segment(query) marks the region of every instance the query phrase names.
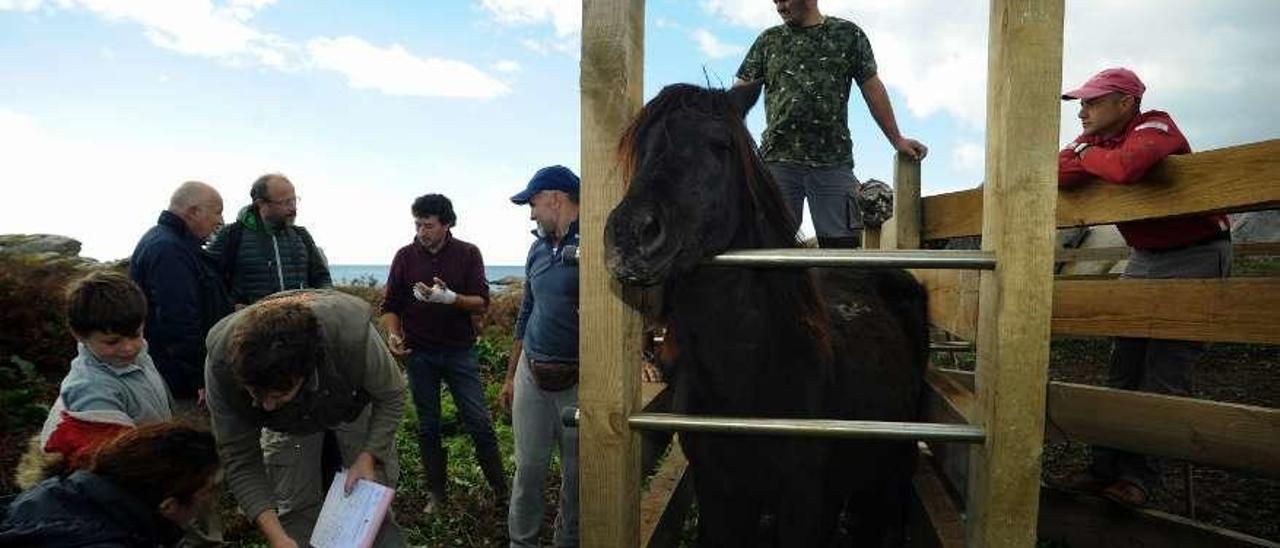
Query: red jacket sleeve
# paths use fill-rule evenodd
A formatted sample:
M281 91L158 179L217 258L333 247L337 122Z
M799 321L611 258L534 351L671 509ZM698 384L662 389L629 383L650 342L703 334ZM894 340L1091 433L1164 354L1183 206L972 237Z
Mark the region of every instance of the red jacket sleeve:
M1080 160L1081 167L1089 173L1111 183L1126 184L1137 182L1157 163L1185 146L1185 140L1170 123L1157 119L1138 125L1119 147L1108 149L1097 147L1089 148Z
M1061 189L1073 186L1090 179L1092 175L1084 169L1080 159L1074 151L1074 146L1077 142L1073 142L1059 153L1058 160L1058 185Z

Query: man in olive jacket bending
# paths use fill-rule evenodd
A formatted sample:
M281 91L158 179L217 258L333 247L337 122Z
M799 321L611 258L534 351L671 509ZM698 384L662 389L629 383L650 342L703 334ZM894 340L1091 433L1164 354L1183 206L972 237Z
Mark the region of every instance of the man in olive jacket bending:
M331 290L299 290L272 295L227 317L212 328L208 338L208 360L205 373L212 424L229 487L245 514L257 525L272 547L306 546L323 502L326 473L322 473L323 440L327 431L336 437L342 465L347 469L347 492L359 478L394 487L398 477L395 434L405 406L404 378L372 323L372 308L363 300ZM386 516L375 546L403 546L403 534L391 515Z

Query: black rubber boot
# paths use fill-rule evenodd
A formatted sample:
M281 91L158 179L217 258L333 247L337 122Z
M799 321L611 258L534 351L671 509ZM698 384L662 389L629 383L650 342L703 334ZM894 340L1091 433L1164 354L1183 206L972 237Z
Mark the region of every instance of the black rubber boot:
M437 448L429 448L420 443L420 448L424 469L428 494L428 503L425 509L426 513L431 514L441 511L447 502L447 452L443 447Z
M496 507L503 508L507 505L509 498L509 489L500 453L496 448L484 450L477 448L477 459L484 475L492 490Z

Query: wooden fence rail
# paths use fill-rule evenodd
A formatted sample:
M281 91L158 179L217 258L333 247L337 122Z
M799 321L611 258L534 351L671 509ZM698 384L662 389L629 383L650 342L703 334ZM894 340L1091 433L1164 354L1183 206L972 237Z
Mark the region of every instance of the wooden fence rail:
M1228 278L1218 279L1139 280L1135 279L1085 280L1057 280L1054 285L1051 330L1055 336L1124 336L1241 343L1280 344L1280 278ZM964 340L975 340L979 302L977 273L961 271L913 271L930 292L930 321L936 326Z
M1048 388L1046 433L1059 438L1181 459L1280 478L1280 409L1129 391L1062 382L1049 382ZM929 420L944 421L962 421L973 405L973 374L955 370L933 370L930 374L931 396L940 400L932 405Z
M1087 226L1161 217L1210 212L1235 212L1280 208L1280 140L1269 140L1188 155L1169 157L1153 170L1148 178L1131 185L1119 185L1096 182L1070 191L1058 192L1057 211L1057 227ZM978 235L982 229L982 188L926 197L921 200L922 218L921 239L926 240Z

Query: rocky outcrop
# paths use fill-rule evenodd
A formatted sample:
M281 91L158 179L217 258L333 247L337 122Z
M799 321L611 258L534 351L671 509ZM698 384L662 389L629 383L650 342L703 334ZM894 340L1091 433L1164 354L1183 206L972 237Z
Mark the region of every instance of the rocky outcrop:
M65 236L46 234L7 234L0 236L0 254L19 255L43 255L48 254L74 257L79 255L82 246L79 241Z
M0 255L28 262L62 263L81 268L120 267L119 262L105 264L90 258L78 256L83 245L77 240L66 236L47 234L1 234L0 239Z

